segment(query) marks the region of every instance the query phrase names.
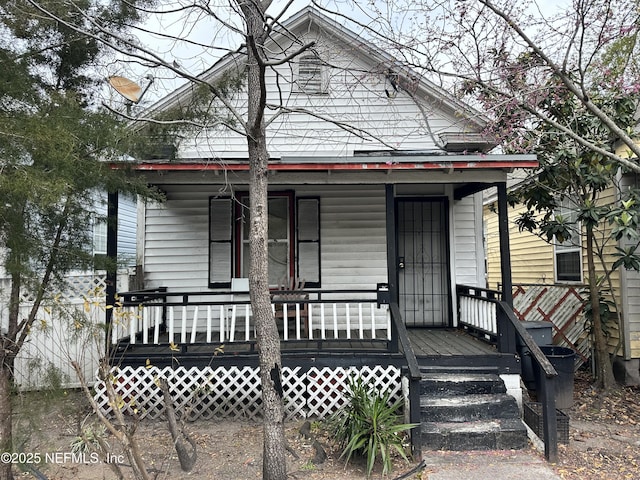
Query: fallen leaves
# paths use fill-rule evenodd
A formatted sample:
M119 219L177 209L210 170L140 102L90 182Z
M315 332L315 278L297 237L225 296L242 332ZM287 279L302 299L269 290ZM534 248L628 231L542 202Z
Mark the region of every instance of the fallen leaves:
M640 434L640 408L636 402L640 392L640 387L622 387L607 396L602 396L599 392L592 388L589 376L583 372L577 372L575 386L575 403L570 412L570 445L559 445L559 460L555 467L556 473L564 480L627 480L640 478Z

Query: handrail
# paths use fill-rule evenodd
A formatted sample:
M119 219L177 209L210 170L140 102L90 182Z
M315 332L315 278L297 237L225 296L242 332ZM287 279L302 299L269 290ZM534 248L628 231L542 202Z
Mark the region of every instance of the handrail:
M390 306L392 321L396 330L397 336L405 356L409 373L410 379L421 379L421 374L417 359L408 337L408 333L406 327L402 321L402 318L399 307L397 303L391 303Z
M415 353L409 340L408 333L404 324L398 303L392 302L389 304L391 315L391 320L407 363L409 383L409 416L410 423L416 424L420 425L420 382L422 377ZM411 447L414 460L421 461L421 429L418 425L411 430Z
M555 383L558 373L549 360L544 354L527 329L523 326L521 321L517 318L509 304L504 301L496 302L500 309L513 326L517 335L524 343L530 352L534 367L537 373L536 378L536 383L538 387L538 400L541 401L543 413L543 425L544 435L545 457L549 462L556 462L558 457L556 404L555 399Z
M176 292L168 291L166 287L161 287L154 289L118 293L125 306L138 305L159 300L163 300L168 305L212 305L236 303L241 304L249 303L249 299L241 301L231 302L227 299L228 295L249 292L231 292L231 290L207 291L194 291ZM269 294L276 296L284 294L299 293L316 297L303 300L306 303L326 303L332 300L331 295L339 295L350 294L356 296L352 298L339 297L339 301L354 301L371 300L376 301L377 289L350 289L324 290L318 289L288 290L272 289ZM191 301L189 297L210 298L220 297L222 300L205 300ZM274 298L272 303L288 303L285 299ZM371 298L356 297L359 295L371 295ZM179 299L169 303L168 298Z
M557 433L557 424L555 394L555 384L558 374L554 367L522 323L516 316L510 304L502 300L499 292L472 286L458 285L456 289L459 296L469 297L479 302L485 302L495 307L497 342L498 351L502 353L516 353L516 338L519 337L530 352L533 367L536 373L536 387L539 401L542 404L545 454L546 459L550 462L556 462L558 456Z
M169 291L165 288L159 288L132 292L123 292L118 305L124 308L119 322L112 328L111 343L117 344L123 341L130 345L153 345L165 342L178 343L185 349L190 345L218 342L235 343L240 342L255 343L255 329L251 320L253 316L248 292L216 291L191 292ZM309 289L293 290L271 290L271 303L275 314L280 316L282 341L329 341L347 344L355 339L377 343L386 342L388 350L392 342L391 321L387 308L382 308L378 293L376 289L342 290L321 290ZM298 293L300 298L285 298L293 292Z
M471 294L471 291L478 292L482 292L486 295L480 297L493 300L502 298L503 291L465 285L460 284L456 285L457 295L464 295L466 296L477 297L481 295L477 295Z
M537 344L532 336L519 319L517 318L512 309L506 302L502 301L499 304L504 313L515 327L517 333L531 353L534 359L543 370L546 377L549 378L557 376L557 372L549 360L542 351L539 345Z

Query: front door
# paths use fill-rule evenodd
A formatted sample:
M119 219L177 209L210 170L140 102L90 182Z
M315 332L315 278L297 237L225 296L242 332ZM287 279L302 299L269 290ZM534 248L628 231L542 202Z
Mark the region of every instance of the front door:
M445 327L450 325L450 306L449 255L447 237L447 206L446 199L399 199L397 203L398 261L398 275L399 307L407 327Z

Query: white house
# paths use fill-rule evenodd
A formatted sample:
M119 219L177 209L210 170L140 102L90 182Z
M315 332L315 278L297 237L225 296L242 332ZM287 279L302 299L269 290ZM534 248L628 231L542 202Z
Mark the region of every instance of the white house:
M515 331L499 298L479 288L485 280L482 238L482 190L498 184L503 201L508 170L538 165L534 156L488 154L494 143L483 137L484 117L427 80L401 69L391 57L312 9L306 9L289 18L273 36L268 50L281 59L296 48L292 38L315 42L315 47L289 62L269 70L267 82L269 168L269 265L275 315L281 330L286 404L290 415L322 416L345 402L341 393L351 370L401 395L403 368L409 367L410 395L415 402L419 367L442 373L463 369L498 377L502 388L519 398L519 359L515 352ZM152 379L160 371L184 387L184 396L197 403L192 415L256 415L259 397L255 340L246 292L248 197L249 179L246 138L233 131L215 129L182 140L175 158L139 159L134 168L166 193L166 203L145 205L138 244L145 289L122 294L131 317L114 321L112 363L117 366L122 397L133 399L152 417L162 411ZM227 72L242 69L244 57L236 53L222 59L201 77L211 83ZM187 85L156 104L147 114L152 115L188 101L194 90ZM246 95L241 93L229 100L242 112L246 105ZM507 445L492 431L493 448ZM520 429L511 445L524 446ZM474 333L494 344L480 342L468 333ZM194 397L196 388L209 393ZM508 242L502 245L508 263Z

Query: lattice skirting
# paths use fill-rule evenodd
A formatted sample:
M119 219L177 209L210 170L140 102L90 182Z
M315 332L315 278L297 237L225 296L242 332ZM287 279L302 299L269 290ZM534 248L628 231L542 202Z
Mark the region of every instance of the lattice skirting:
M158 379L163 377L167 380L177 413L185 412L189 420L216 418L255 418L261 414L261 393L259 369L248 367L209 367L177 368L113 367L111 380L118 398L118 405L111 405L108 399L104 382L97 381L95 385L95 400L106 415L112 414L114 408L121 408L125 413L137 415L141 418L158 418L163 414L164 408L162 392L158 386ZM389 390L394 401L402 397L401 373L398 367L373 366L369 367L327 368L283 368L282 377L287 419L312 417L323 418L348 403L345 396L349 377L359 377L380 389Z

